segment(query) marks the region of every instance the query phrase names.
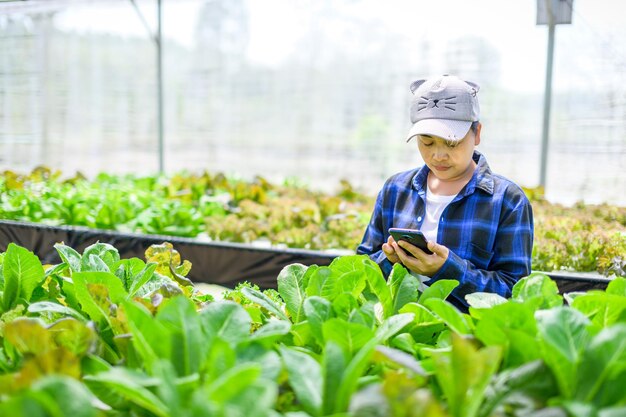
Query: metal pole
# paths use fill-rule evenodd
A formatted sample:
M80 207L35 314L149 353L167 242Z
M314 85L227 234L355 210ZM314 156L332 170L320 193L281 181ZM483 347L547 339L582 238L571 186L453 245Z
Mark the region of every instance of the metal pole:
M162 62L163 64L162 55L162 0L158 0L157 19L157 33L156 37L157 49L157 72L158 106L158 134L159 140L158 144L159 156L159 173L164 174L164 132L163 109L163 73Z
M151 39L155 41L157 52L157 112L158 134L158 161L159 173L164 174L164 145L163 100L163 83L162 60L162 0L157 0L157 29L155 34L152 34L150 27L138 6L135 0L129 0L135 9L142 23L149 34Z
M540 172L540 179L539 186L545 189L546 185L548 149L550 120L551 98L552 72L554 48L555 28L554 17L550 0L546 0L546 4L548 15L548 46L546 72L545 90L544 97L544 109L542 135L541 157Z

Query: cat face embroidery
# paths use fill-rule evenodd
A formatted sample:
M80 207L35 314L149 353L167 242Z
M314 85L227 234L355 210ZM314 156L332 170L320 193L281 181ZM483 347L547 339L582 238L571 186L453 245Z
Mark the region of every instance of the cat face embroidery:
M435 81L428 89L428 94L417 97L412 106L416 113L419 113L424 110L436 108L445 111L450 110L448 111L456 112L457 108L457 95L450 95L451 92L445 93L445 86L443 86L444 79L442 78ZM470 90L469 92L472 97L476 97L479 87L477 84L469 81L464 82L469 86ZM426 82L425 78L412 82L410 89L414 94L418 88Z
M456 96L454 96L439 98L421 96L417 104L417 112L430 108L444 108L452 111L456 111Z

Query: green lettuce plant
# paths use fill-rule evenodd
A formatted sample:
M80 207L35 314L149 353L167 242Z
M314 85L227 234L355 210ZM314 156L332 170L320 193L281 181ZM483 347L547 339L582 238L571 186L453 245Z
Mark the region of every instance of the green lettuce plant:
M100 174L90 181L79 174L72 178L63 179L61 173L40 166L26 176L6 170L0 177L0 219L42 223L54 225L72 225L126 232L192 237L221 241L270 244L279 247L354 251L360 242L373 208L375 198L358 192L349 182L342 180L336 193L324 193L309 189L294 179L289 179L283 184L272 184L261 177L245 180L218 174L181 172L167 177ZM606 204L594 205L577 204L567 207L546 202L541 189L525 189L532 202L535 222L535 236L532 263L533 271L595 271L608 276L626 275L626 208Z
M626 316L626 278L615 278L605 291L561 295L549 277L536 273L517 282L509 299L481 292L469 295L470 313L462 313L445 300L458 283L443 279L424 289L404 267L396 264L388 280L367 256L340 256L328 266L289 265L277 276L277 290L264 290L245 282L216 301L198 292L185 276L191 267L168 242L148 248L143 259L121 259L114 246L98 243L80 253L63 244L54 245L62 260L58 265L42 265L34 254L12 243L0 257L0 416L245 416L274 417L369 416L486 417L544 415L565 416L620 416L626 409Z

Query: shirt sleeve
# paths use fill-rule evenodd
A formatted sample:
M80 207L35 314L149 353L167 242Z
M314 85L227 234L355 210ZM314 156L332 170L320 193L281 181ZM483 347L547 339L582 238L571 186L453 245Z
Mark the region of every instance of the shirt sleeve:
M454 279L459 281L459 285L452 294L462 305L469 306L465 300L465 295L475 292L489 292L498 294L504 297L510 297L513 286L521 278L530 274L531 268L533 237L533 216L531 204L521 190L503 211L497 228L493 256L489 266L489 270L479 269L471 262L450 251L448 258L440 269L432 278L429 284L441 279Z
M361 243L356 250L356 254L366 254L375 262L379 265L384 275L388 276L393 266L382 250L382 245L386 240L386 233L384 229L383 214L383 203L384 187L379 193L376 200L375 207Z

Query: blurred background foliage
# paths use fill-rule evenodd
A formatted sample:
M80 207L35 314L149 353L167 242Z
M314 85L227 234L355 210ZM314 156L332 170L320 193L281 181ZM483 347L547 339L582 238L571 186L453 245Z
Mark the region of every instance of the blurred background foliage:
M168 175L183 170L222 172L252 179L258 174L275 182L298 176L317 189L330 189L343 177L370 193L375 193L389 175L421 163L415 146L402 140L408 128L409 83L415 79L433 74L454 73L481 84L483 139L480 148L494 170L529 188L538 184L547 28L535 25L536 1L500 2L495 0L426 2L351 0L335 1L179 0L163 2L165 129L165 168ZM153 175L158 169L156 107L156 53L154 43L129 1L50 1L42 2L10 2L0 5L0 152L0 168L28 171L41 164L92 177L101 172ZM626 131L625 28L623 24L624 2L610 0L576 0L572 25L559 25L556 36L551 136L546 196L550 201L570 205L578 201L626 205ZM136 1L152 32L155 28L155 0Z
M39 167L26 175L6 170L0 178L0 219L35 222L56 225L71 225L130 232L191 237L207 240L246 243L263 246L298 248L331 251L340 254L353 253L360 242L373 210L375 196L361 191L345 179L334 186L332 192L320 192L298 183L272 183L261 177L249 180L205 172L198 174L183 172L170 176L143 177L128 175L99 174L92 182L81 175L63 179L61 172ZM566 270L622 276L626 275L626 208L607 204L594 205L579 203L571 207L548 202L540 188L524 189L532 202L535 222L535 236L532 265L534 270L550 271Z

